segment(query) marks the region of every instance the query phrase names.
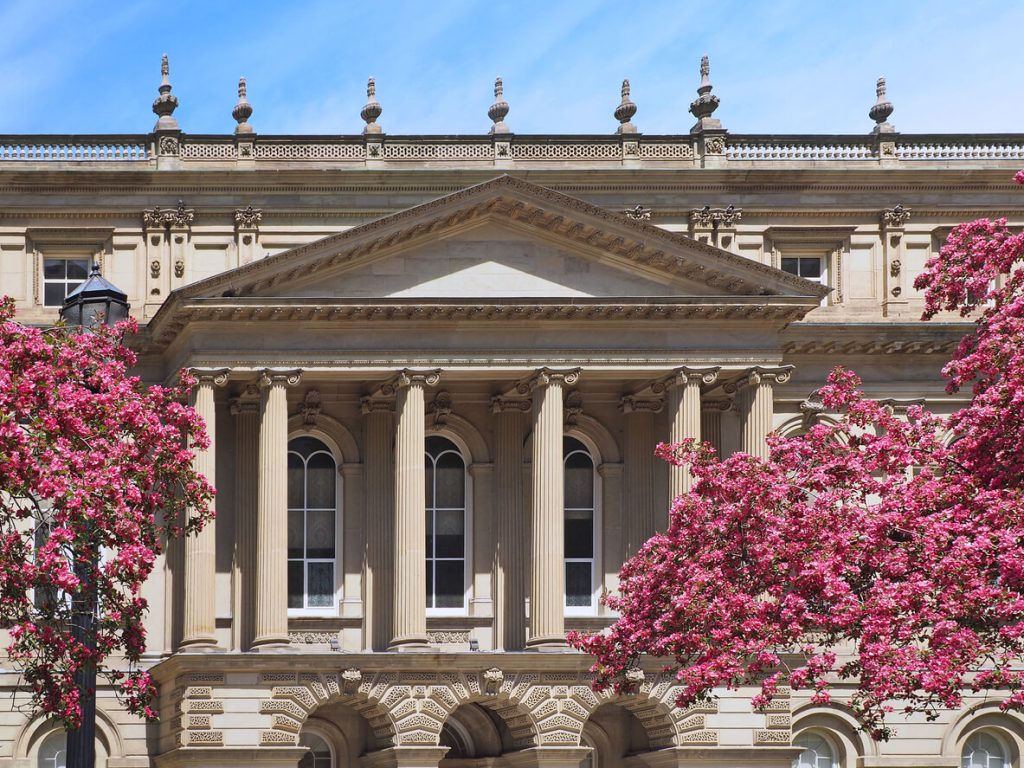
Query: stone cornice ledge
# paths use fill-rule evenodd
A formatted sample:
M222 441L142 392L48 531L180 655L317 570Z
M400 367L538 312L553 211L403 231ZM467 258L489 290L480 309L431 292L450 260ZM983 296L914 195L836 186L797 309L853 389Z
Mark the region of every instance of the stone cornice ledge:
M838 322L833 323L817 322L802 322L791 324L783 332L781 341L784 353L788 355L841 354L933 354L950 355L956 348L963 336L975 326L969 322L924 322L920 321L902 322Z

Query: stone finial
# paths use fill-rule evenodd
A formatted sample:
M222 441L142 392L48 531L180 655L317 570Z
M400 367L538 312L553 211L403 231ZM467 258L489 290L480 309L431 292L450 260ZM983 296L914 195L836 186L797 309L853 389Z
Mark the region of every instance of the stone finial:
M381 126L376 122L382 112L382 108L375 96L375 78L369 77L367 83L367 102L360 112L360 116L366 123L362 134L379 134L383 132Z
M637 110L636 104L630 100L630 84L628 79L624 79L622 83L621 92L621 101L614 113L614 117L621 123L616 132L620 134L627 133L637 133L637 128L631 121Z
M178 105L178 98L171 93L172 87L169 81L169 62L168 57L165 53L162 57L161 70L161 83L159 87L159 95L152 105L153 112L159 117L154 129L155 131L166 130L179 130L179 124L173 116L174 111Z
M503 97L503 84L501 76L495 79L494 92L495 100L488 110L488 117L492 120L493 124L490 130L490 134L503 134L512 132L504 122L504 120L509 111L509 106Z
M235 130L235 134L250 134L254 132L252 127L248 122L248 118L253 114L253 109L251 105L247 100L246 78L240 77L238 84L238 101L232 111L232 115L238 124Z
M720 104L719 98L711 93L713 87L709 77L710 69L708 56L704 55L701 60L700 70L701 78L699 86L697 90L698 98L690 104L689 111L699 120L691 130L692 134L706 129L721 129L721 122L711 116Z
M876 86L876 102L869 111L869 117L874 120L876 124L873 130L874 134L885 133L895 133L895 127L886 121L894 110L893 104L886 99L886 81L884 77L880 77L877 81Z

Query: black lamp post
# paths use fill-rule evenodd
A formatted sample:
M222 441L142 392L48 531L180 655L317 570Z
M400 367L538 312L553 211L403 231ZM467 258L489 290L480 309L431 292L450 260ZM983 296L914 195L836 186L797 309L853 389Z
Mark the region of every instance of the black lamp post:
M59 315L70 325L76 325L86 330L93 330L100 326L111 326L128 317L129 306L126 294L101 276L98 264L94 264L90 276L66 297ZM95 665L90 663L80 668L75 675L76 688L80 691L81 727L67 734L67 768L95 768L96 698L95 694L97 675ZM84 586L82 593L72 603L71 632L73 638L92 651L96 646L96 596L89 581L98 561L99 552L90 552L86 561L76 561L74 570Z

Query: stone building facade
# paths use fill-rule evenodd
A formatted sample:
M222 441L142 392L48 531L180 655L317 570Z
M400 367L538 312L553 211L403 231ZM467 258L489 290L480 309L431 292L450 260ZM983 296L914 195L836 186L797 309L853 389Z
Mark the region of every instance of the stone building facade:
M1024 743L1024 721L980 697L934 721L898 721L892 742L871 744L843 706L815 707L797 692L756 713L748 691L724 692L713 706L677 709L675 682L653 660L638 671L639 693L625 698L590 691L587 658L565 648L567 629L599 630L614 619L601 604L625 558L665 522L670 497L688 487L689 477L652 456L657 441L701 436L722 451L762 453L767 432L794 433L825 417L813 392L839 362L859 371L869 393L899 408L922 400L941 413L958 406L945 392L939 369L965 328L956 318L924 324L914 278L954 224L988 214L1024 225L1024 201L1011 179L1024 160L1024 135L905 135L894 131L882 85L864 135L766 136L731 134L721 126L705 63L690 129L661 137L638 132L626 83L608 135L515 135L498 82L488 134L453 137L388 135L370 83L362 135L264 136L255 132L242 83L232 135L190 135L178 126L166 64L151 134L130 136L0 136L0 292L15 297L22 322L47 323L93 261L126 293L141 324L139 373L152 382L170 381L185 366L198 375L196 403L209 425L214 447L197 460L218 489L217 518L200 536L171 546L148 585L150 659L161 688L161 722L147 725L124 715L108 690L100 693L99 750L107 768L254 765L269 768L519 766L722 766L892 768L1017 765ZM62 734L23 710L18 674L7 663L1 673L0 767L61 768Z

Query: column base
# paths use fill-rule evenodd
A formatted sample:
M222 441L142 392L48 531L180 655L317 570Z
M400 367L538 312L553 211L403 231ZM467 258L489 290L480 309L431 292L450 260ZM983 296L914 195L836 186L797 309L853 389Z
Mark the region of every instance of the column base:
M197 637L182 640L179 644L177 650L178 653L225 653L226 649L218 645L216 640L211 637Z
M539 652L567 652L571 650L568 645L564 635L553 635L533 637L526 641L525 650Z
M288 653L291 649L290 642L287 637L271 636L267 636L253 641L250 651L260 653Z
M392 639L388 646L388 652L394 652L424 653L436 651L436 648L430 645L426 636L403 636Z

